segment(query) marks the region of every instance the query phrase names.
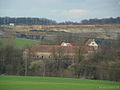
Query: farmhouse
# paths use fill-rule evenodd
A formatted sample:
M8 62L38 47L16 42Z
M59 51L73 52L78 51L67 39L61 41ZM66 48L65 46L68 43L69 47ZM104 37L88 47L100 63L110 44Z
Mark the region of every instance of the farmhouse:
M85 44L86 46L91 47L93 47L96 51L98 49L98 45L95 41L95 39L88 39L88 40Z
M51 53L61 53L61 52L65 54L72 55L74 52L74 48L76 47L71 46L67 46L53 45L36 45L38 46L33 46L31 50L35 55L36 56L38 57L36 58L42 58L40 59L47 58L51 58Z
M83 50L85 51L82 51L86 54L93 52L95 52L97 50L98 46L98 45L95 41L94 39L88 39L88 41L83 45L79 43L66 43L64 42L60 44L62 45L36 45L31 48L31 51L34 55L34 57L43 59L46 58L51 58L51 53L54 53L52 52L57 53L63 53L67 55L73 56L75 53L78 47L79 48L85 48Z

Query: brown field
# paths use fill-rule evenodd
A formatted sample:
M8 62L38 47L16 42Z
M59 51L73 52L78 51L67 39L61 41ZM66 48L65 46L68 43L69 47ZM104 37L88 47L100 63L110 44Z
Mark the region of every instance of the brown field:
M29 30L33 29L38 30L56 30L63 29L61 30L67 29L65 30L70 29L89 29L87 28L92 29L100 28L107 29L116 28L120 28L120 24L108 24L106 25L17 25L13 26L7 25L0 25L0 27L3 27L15 30Z
M108 24L106 25L17 25L13 26L7 25L1 25L0 27L4 28L4 31L7 31L12 30L14 33L14 31L18 31L21 32L21 30L24 34L24 32L28 32L30 30L45 30L49 31L50 30L57 31L61 31L73 33L81 33L83 37L84 36L94 36L98 38L104 38L109 39L107 38L114 39L115 39L119 32L120 35L120 24ZM32 34L34 34L33 32ZM39 34L38 32L37 34ZM43 32L42 34L44 34Z

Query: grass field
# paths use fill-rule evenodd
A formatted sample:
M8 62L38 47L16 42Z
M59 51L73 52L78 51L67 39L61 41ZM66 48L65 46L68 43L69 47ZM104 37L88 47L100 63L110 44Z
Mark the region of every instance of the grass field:
M66 78L62 78L46 77L39 77L25 76L27 77L23 76L0 76L0 90L120 90L120 82L105 81L99 80L95 80L79 79Z
M3 42L3 46L7 45L6 44L11 42L12 43L13 42L14 43L16 48L24 48L26 46L39 45L41 43L39 42L30 40L18 39L14 39L10 40L12 39L9 40L8 38L0 38L0 42L1 40Z

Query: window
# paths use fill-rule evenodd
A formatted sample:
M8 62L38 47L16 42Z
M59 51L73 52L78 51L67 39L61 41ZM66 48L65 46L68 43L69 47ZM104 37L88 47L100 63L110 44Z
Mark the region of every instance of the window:
M48 57L51 58L51 56Z
M91 44L94 45L94 43Z

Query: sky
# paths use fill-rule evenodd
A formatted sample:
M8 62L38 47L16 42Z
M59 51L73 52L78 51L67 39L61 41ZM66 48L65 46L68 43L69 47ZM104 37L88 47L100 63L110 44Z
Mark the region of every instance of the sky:
M13 17L33 17L42 18L46 18L58 21L58 22L69 21L79 22L84 19L97 18L101 19L101 18L118 17L120 16L120 0L0 0L0 16L2 17L6 16Z

